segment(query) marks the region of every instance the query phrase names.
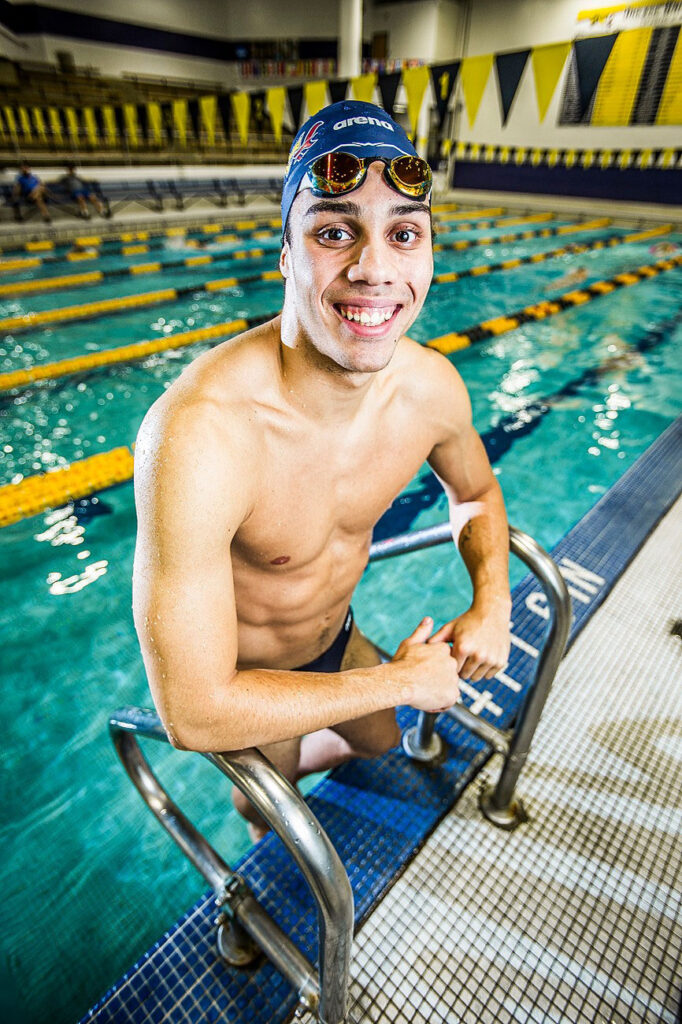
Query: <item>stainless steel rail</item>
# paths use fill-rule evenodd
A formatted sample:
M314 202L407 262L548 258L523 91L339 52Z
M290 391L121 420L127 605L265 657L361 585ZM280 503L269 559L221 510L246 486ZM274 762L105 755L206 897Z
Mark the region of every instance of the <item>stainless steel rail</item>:
M312 892L317 908L319 936L319 978L313 967L258 903L243 880L235 874L179 809L157 779L137 743L140 736L168 742L159 717L151 710L127 706L111 715L109 726L113 742L127 773L154 815L213 888L218 906L227 910L217 918L219 951L233 963L246 963L254 953L245 937L250 936L295 988L303 1005L317 1014L321 1024L343 1024L345 1019L354 914L353 895L347 875L335 849L299 793L257 749L204 755L242 791L279 837L296 862Z
M523 561L539 580L549 601L549 626L538 660L533 681L528 689L512 730L500 730L459 703L445 713L476 734L504 756L504 765L496 785L487 786L481 793L480 805L485 817L500 827L511 830L528 819L522 802L514 793L519 776L527 758L533 737L568 639L571 620L571 606L569 593L555 562L531 537L516 528L510 527L510 551ZM423 530L408 533L373 544L370 550L370 561L375 561L453 541L450 523L446 522ZM424 762L436 761L442 754L442 741L435 732L436 714L420 712L417 725L403 735L403 746L409 757Z

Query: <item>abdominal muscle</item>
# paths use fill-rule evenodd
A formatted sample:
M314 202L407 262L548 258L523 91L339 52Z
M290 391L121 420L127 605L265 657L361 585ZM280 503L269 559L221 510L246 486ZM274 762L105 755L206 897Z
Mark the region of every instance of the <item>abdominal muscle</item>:
M257 668L293 669L315 659L331 646L343 626L353 592L367 563L370 536L329 544L317 557L303 565L286 565L276 569L240 559L233 547L233 571L238 628L238 669Z

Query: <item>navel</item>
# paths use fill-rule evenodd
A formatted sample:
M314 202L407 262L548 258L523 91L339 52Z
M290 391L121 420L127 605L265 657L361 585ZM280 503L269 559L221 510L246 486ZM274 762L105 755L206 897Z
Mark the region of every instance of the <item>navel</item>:
M290 561L290 556L283 555L271 560L270 564L275 565L284 565Z

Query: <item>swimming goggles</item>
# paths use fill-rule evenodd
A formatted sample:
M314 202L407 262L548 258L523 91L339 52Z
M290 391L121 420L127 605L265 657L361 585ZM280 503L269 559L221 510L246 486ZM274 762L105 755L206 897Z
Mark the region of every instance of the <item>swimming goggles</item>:
M359 187L365 179L369 165L378 159L385 164L383 175L385 180L391 187L402 195L417 200L424 198L429 192L432 186L432 172L427 162L420 157L408 155L399 156L389 160L376 156L361 158L341 150L319 156L306 170L314 194L323 195L343 195Z

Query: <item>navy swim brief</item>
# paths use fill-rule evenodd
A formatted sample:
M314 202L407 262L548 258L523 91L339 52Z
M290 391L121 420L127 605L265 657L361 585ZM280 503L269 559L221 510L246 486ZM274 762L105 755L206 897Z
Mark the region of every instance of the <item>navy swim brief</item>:
M324 672L339 672L353 625L353 614L350 607L341 630L329 648L316 658L307 664L298 667L291 671Z

